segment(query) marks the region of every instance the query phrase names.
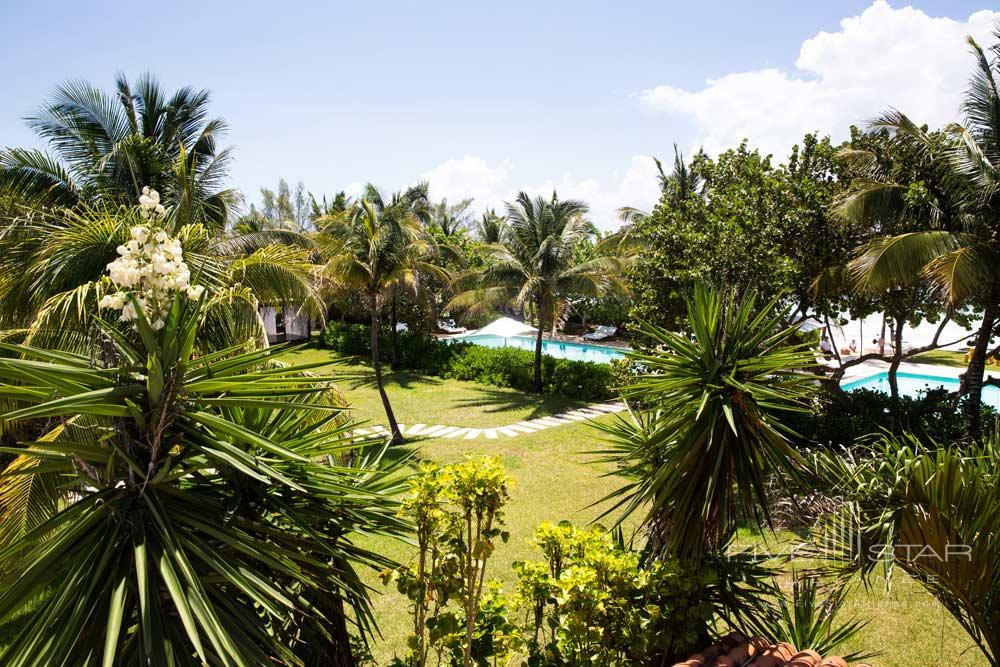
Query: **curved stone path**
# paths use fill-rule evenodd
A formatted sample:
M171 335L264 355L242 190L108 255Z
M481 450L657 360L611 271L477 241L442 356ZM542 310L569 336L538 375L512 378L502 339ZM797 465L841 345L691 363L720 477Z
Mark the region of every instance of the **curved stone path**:
M542 430L553 427L585 420L612 413L624 411L627 407L621 402L595 404L555 415L498 427L480 428L438 425L429 425L421 423L410 425L398 424L403 435L412 436L474 440L481 437L487 439L496 439L502 436L513 437ZM389 435L388 429L381 424L371 427L355 429L352 434L358 436Z

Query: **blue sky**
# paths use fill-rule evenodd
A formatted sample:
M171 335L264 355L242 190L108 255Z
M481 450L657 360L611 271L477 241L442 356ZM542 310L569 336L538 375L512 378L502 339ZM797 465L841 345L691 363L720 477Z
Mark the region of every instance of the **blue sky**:
M656 194L650 155L670 156L673 141L690 150L701 145L714 152L746 135L765 150L781 154L805 128L838 135L886 106L897 105L933 124L950 120L970 65L961 36L971 31L982 39L1000 15L983 12L984 2L918 2L912 5L863 2L675 3L548 2L469 3L272 3L160 3L144 14L135 3L5 3L0 9L0 82L5 93L0 110L0 145L38 145L22 121L62 80L81 78L109 88L118 69L133 76L148 69L170 88L187 84L212 90L214 112L230 122L229 143L237 147L232 182L254 200L258 186L301 179L313 193L329 193L370 180L392 189L427 177L436 196L475 195L478 206L496 205L518 188L541 191L557 186L563 195L590 199L599 225L610 227L613 207L628 204L648 205Z

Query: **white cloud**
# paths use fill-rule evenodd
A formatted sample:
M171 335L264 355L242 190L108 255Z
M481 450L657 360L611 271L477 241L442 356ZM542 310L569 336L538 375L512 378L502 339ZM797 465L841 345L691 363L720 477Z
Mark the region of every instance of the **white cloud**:
M895 9L882 0L877 0L859 16L842 19L839 32L821 32L802 43L794 72L771 68L731 73L709 81L700 90L686 90L669 85L656 86L637 94L641 105L650 110L691 116L699 128L695 144L714 154L748 138L753 145L782 157L805 132L818 130L837 139L846 137L850 124L862 124L890 106L902 110L917 122L938 126L958 119L959 103L974 64L965 39L970 34L982 45L992 44L992 30L1000 12L978 11L964 21L932 17L911 7Z
M428 181L431 197L436 200L446 198L453 202L466 197L473 197L473 208L479 212L491 207L502 212L504 202L512 200L520 190L536 195L550 196L554 189L562 199L580 199L587 203L590 209L589 217L602 229L611 229L619 226L615 211L624 205L651 208L659 195L658 174L650 156L634 156L626 169L613 171L607 179L579 178L567 173L561 179L532 184L521 184L513 178L514 166L510 159L502 160L493 167L480 157L467 155L460 159L449 159L421 175Z

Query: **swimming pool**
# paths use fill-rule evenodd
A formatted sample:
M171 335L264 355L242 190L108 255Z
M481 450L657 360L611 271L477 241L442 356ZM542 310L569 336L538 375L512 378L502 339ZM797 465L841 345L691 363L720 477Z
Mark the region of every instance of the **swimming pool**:
M960 381L956 378L899 372L897 377L900 394L907 396L916 396L921 392L925 392L929 389L944 387L950 391L958 391ZM889 393L888 372L878 374L844 383L840 386L846 391L858 389L870 389ZM984 403L1000 409L1000 388L992 386L984 386L982 393L982 398Z
M622 350L603 346L574 343L543 339L542 348L543 354L559 358L600 363L609 363L624 356ZM447 342L468 342L493 348L514 347L531 351L535 350L535 338L526 336L519 336L505 337L497 335L476 335L472 335L449 338Z

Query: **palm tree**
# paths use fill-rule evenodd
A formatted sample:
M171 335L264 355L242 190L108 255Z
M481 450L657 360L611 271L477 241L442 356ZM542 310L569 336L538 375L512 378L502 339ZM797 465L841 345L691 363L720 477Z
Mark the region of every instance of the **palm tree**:
M472 202L471 197L450 205L447 199L443 199L430 207L430 223L438 229L445 238L450 238L458 236L464 233L470 225L470 216L468 209Z
M971 301L982 309L983 316L964 381L966 434L971 440L980 436L981 391L989 345L1000 316L1000 132L1000 26L995 33L997 41L988 54L970 37L969 41L977 65L963 103L965 126L952 125L945 129L946 141L941 141L898 111L889 112L873 122L873 130L887 132L902 149L910 152L935 178L936 188L915 198L913 190L874 171L872 180L860 183L839 206L839 214L851 217L868 217L875 220L889 220L914 215L914 199L924 212L925 229L873 240L859 249L849 268L859 286L875 292L925 279L937 285L952 306Z
M366 297L370 314L372 362L377 386L394 442L402 442L402 437L383 383L379 345L380 331L380 310L386 297L394 294L394 290L404 287L416 289L421 272L449 279L447 272L431 262L436 248L405 199L401 198L394 204L386 205L363 199L339 214L318 219L318 243L327 260L325 272L336 283L347 288L361 291Z
M560 201L554 192L550 200L540 196L533 199L522 191L513 202L507 204L507 231L505 241L488 246L483 269L463 276L456 284L467 289L452 299L447 308L485 311L504 305L513 305L523 312L533 313L538 327L535 349L533 389L540 394L543 387L541 367L543 332L550 327L554 328L558 317L567 309L569 296L599 297L607 291L624 289L620 279L621 263L615 257L603 256L576 263L573 253L579 243L593 236L593 226L584 218L587 208L583 202L572 200Z
M622 394L637 408L610 424L599 426L609 437L610 449L604 453L631 481L607 497L616 501L608 513L623 509L620 520L639 510L645 514L642 522L650 537L650 550L657 558L671 557L698 562L705 553L719 553L732 537L743 518L764 526L770 523L764 479L774 472L793 479L799 477L803 459L791 445L781 419L783 412L806 409L807 400L814 391L814 377L802 371L816 364L807 345L794 343L798 338L797 327L786 327L777 300L762 305L750 294L737 302L735 291L723 294L700 283L687 303L690 333L683 335L652 326L643 328L651 343L649 352L630 354L643 372Z
M399 465L383 459L384 447L369 455L344 457L358 447L329 377L309 375L316 365L285 365L279 347L246 352L242 344L207 356L193 353L207 325L201 302L174 299L165 327L157 333L143 317L128 332L98 324L89 355L53 352L26 346L7 346L0 367L0 394L17 402L3 417L6 425L32 420L48 424L42 439L16 443L18 477L5 477L0 489L5 514L0 531L0 616L20 619L20 629L6 634L0 662L13 667L65 662L67 656L108 665L353 665L347 624L356 623L366 637L374 629L368 589L357 570L392 567L391 561L354 542L356 533L398 535L406 528L396 516L402 479Z
M83 351L88 343L87 330L96 311L98 283L108 263L117 257L116 247L129 242L133 226L149 223L140 216L138 208L124 209L115 204L101 203L95 205L81 204L74 210L28 212L0 224L0 253L5 259L0 265L0 329L25 329L30 344ZM320 311L316 277L318 267L313 263L308 238L289 230L250 230L229 235L219 233L212 224L185 221L186 214L171 205L157 224L170 235L180 239L191 271L213 296L226 297L214 302L208 315L216 326L208 328L199 341L209 347L222 347L248 339L263 340L265 332L257 309L260 303L293 302Z
M151 75L141 75L133 87L124 75L118 74L115 92L110 95L81 80L58 86L51 100L26 122L50 146L52 153L26 149L11 149L0 152L0 189L16 194L24 204L34 208L49 206L70 207L108 201L128 205L137 200L145 186L158 190L171 202L183 223L201 222L216 230L222 229L239 198L238 191L222 187L231 157L230 149L219 149L217 143L227 126L221 118L208 118L209 92L185 87L169 96Z
M488 209L482 216L476 227L476 234L481 242L488 244L495 244L504 242L507 231L507 225L506 220L503 216L499 215L492 209Z

